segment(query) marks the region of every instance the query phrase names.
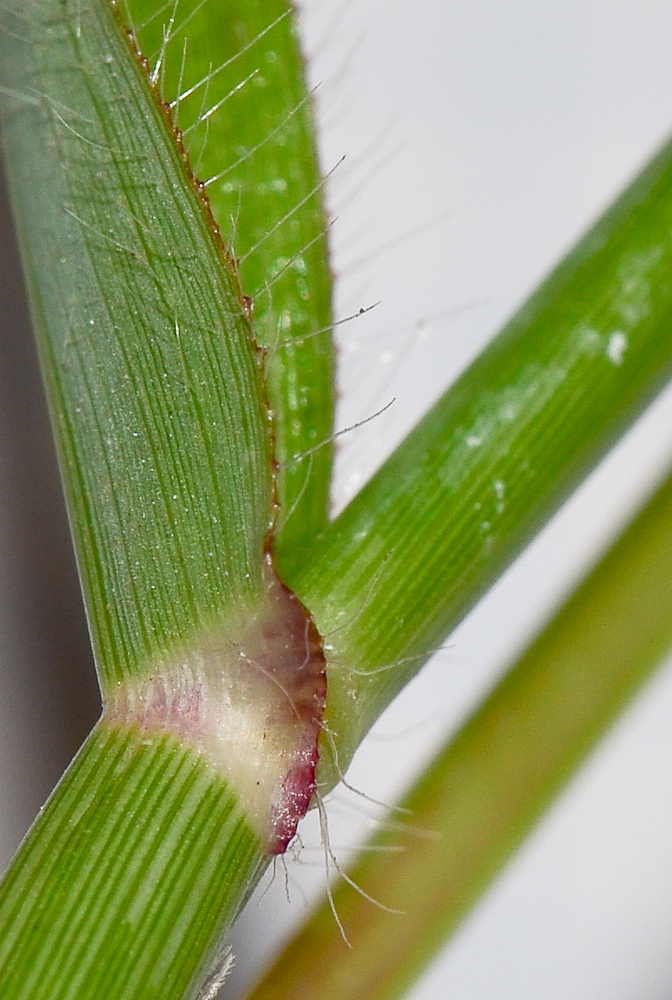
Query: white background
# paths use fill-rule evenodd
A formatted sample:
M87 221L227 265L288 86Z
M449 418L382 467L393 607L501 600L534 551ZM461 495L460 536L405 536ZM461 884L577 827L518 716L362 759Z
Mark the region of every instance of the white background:
M396 398L390 410L366 426L341 438L335 501L340 506L672 129L672 5L652 0L521 2L310 0L304 4L306 45L323 125L324 170L346 154L328 189L334 224L334 265L339 274L338 316L382 300L368 316L340 328L342 373L338 426L349 426ZM602 1000L654 1000L672 995L672 794L672 668L657 675L415 989L412 1000L459 996L460 1000ZM3 259L8 304L0 358L0 417L11 430L0 446L0 555L0 666L0 865L7 857L95 714L95 690L87 662L71 569L61 569L66 548L55 481L39 479L50 459L39 432L44 425L25 347L25 328L13 309L15 278ZM390 709L355 760L351 781L373 796L390 799L501 672L653 483L672 451L672 398L661 400L450 639L449 645ZM222 994L232 999L325 882L318 832L312 819L304 835L306 847L289 870L291 906L286 905L283 874L251 903L234 938L239 967ZM331 819L331 839L343 859L373 809L353 796L343 796Z

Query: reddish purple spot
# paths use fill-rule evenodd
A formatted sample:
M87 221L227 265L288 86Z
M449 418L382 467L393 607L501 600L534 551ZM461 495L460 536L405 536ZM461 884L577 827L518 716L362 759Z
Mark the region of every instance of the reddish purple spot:
M306 814L316 787L315 770L318 758L317 746L315 746L312 760L305 763L297 764L288 774L284 780L272 812L270 825L271 833L267 847L270 854L278 855L284 853L296 832L298 822Z
M288 759L288 768L279 786L271 811L267 849L272 854L283 854L295 834L298 823L307 811L316 787L315 772L319 757L318 740L323 727L327 688L325 659L319 634L309 613L296 596L277 579L268 556L269 576L273 581L269 591L277 611L263 630L265 651L262 657L264 667L287 695L282 708L290 712L295 738Z

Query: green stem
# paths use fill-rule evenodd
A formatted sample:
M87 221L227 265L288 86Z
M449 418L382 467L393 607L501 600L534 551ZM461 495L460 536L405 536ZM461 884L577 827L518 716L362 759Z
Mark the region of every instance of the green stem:
M657 666L672 645L672 477L536 641L400 803L412 813L406 831L397 814L392 833L384 824L372 844L383 851L364 852L348 875L383 905L404 911L402 915L381 911L343 882L334 891L333 901L353 949L349 951L337 930L331 908L324 903L253 992L248 1000L334 1000L346 997L365 997L369 1000L394 1000L402 995L456 927L627 702Z
M296 583L297 592L312 611L327 645L331 665L328 719L342 770L376 717L638 414L670 376L672 357L672 144L666 146L450 390L446 393L336 521L324 533Z
M215 954L218 942L251 890L262 865L262 850L231 790L205 763L202 757L164 736L149 738L136 730L99 725L86 743L30 833L0 891L0 994L4 1000L96 1000L106 996L121 1000L166 1000L170 997L194 997Z

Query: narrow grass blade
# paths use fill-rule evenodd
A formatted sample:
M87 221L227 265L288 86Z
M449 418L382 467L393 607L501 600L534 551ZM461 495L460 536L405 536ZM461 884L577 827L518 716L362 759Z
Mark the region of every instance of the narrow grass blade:
M195 172L206 185L212 211L226 243L237 258L243 290L250 299L255 335L266 350L267 389L273 416L279 509L274 542L280 570L291 584L291 573L327 520L332 449L331 441L334 397L334 359L331 339L330 276L322 181L315 144L312 96L307 93L294 9L288 0L182 0L166 5L153 0L125 0L124 15L136 29L140 48L149 59L163 97L170 105Z
M396 818L394 831L381 829L372 842L381 850L364 852L349 875L363 890L385 905L403 911L402 915L383 912L343 882L333 892L333 901L352 947L349 951L335 925L331 907L324 904L289 946L248 1000L329 1000L346 997L388 1000L402 996L519 844L595 743L672 645L672 477L453 741L436 759L400 804L411 813L406 831Z
M233 266L216 236L163 112L109 4L27 0L4 10L2 42L3 132L18 223L95 649L103 687L111 686L187 640L192 633L258 603L264 591L262 555L271 516L271 455L261 373Z
M672 362L672 144L667 146L525 305L477 361L440 400L318 542L296 588L313 613L327 643L331 665L328 717L342 769L375 718L597 461L671 375Z

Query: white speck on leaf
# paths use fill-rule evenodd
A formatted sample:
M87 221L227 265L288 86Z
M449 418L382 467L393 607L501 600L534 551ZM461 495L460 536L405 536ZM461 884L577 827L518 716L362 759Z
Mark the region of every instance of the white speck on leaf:
M618 366L622 364L624 354L628 347L628 337L621 331L615 331L609 337L606 349L606 353L608 358L612 364Z
M500 479L495 479L493 482L493 489L497 499L496 508L496 513L500 515L504 511L506 504L504 499L506 487L504 481Z

